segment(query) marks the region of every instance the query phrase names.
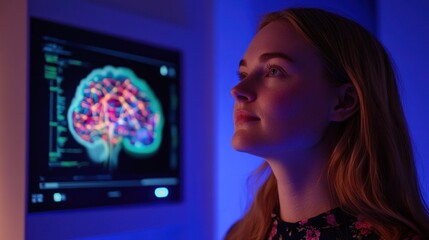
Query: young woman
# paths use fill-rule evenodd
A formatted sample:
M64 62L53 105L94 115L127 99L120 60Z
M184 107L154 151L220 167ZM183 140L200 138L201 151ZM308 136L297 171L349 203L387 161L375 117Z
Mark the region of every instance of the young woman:
M391 62L383 46L365 29L351 20L319 9L297 8L269 14L264 18L257 33L239 64L239 82L231 91L235 101L233 147L238 150L262 157L266 161L256 173L261 173L268 169L269 174L257 193L249 210L228 232L225 239L230 240L237 239L254 240L269 239L429 239L429 217L418 185L411 143Z

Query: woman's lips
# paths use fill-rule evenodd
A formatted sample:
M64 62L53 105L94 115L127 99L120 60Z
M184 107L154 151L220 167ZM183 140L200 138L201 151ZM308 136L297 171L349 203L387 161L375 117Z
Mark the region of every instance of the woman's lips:
M260 118L253 114L245 110L243 110L239 109L241 110L236 110L234 113L234 122L237 126L238 125L251 122L259 121L260 119Z

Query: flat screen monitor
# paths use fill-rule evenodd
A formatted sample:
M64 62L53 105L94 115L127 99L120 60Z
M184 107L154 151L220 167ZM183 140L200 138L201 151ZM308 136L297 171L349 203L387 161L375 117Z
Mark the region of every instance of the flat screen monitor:
M180 170L181 163L180 90L180 51L174 50L38 19L30 18L30 50L29 65L30 69L28 93L29 97L27 119L28 132L27 143L28 168L27 207L28 213L82 208L136 204L169 204L180 201L182 184Z

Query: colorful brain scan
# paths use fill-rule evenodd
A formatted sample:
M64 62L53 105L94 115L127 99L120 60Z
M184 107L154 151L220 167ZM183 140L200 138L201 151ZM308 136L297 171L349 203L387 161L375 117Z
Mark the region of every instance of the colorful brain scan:
M164 121L161 105L154 93L146 82L136 76L132 70L122 67L105 66L101 69L95 69L85 78L81 80L67 113L69 129L76 141L85 147L91 160L96 163L104 163L111 169L116 169L118 162L119 151L123 149L132 154L140 156L149 155L158 150L162 139L162 133Z

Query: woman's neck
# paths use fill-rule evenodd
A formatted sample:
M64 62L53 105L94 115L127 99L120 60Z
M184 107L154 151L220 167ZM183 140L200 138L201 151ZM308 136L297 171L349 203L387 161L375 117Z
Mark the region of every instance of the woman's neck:
M325 173L325 166L328 159L327 154L322 154L318 151L308 151L307 153L298 155L296 154L280 159L266 159L270 166L277 181L280 209L280 217L283 221L290 222L296 222L302 220L307 219L329 210L335 207L330 196L327 179Z

